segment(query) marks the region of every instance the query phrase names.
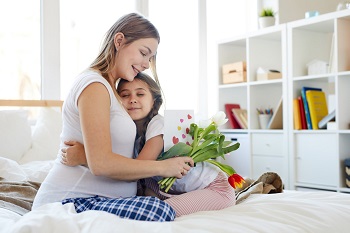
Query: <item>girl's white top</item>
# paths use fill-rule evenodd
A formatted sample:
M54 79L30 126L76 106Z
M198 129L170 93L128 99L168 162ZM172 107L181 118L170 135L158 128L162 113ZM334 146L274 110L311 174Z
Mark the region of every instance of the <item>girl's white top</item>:
M181 192L179 193L188 192L195 190L203 189L211 183L217 176L220 171L220 169L214 165L204 162L196 163L196 167L191 168L187 175L180 179L177 179L171 188L176 192ZM155 136L160 135L164 135L164 119L161 115L157 115L152 118L147 128L146 135L146 141ZM158 181L163 177L154 177Z
M115 180L107 177L97 176L93 175L88 167L82 166L71 167L61 164L61 153L59 151L53 167L42 184L35 198L33 205L33 209L47 203L59 202L66 198L85 197L90 197L96 195L113 198L120 197L126 197L136 195L136 182L131 182ZM85 88L92 83L98 82L104 85L109 92L110 100L110 129L112 145L112 151L117 154L130 158L132 157L136 132L136 127L133 121L115 96L112 88L105 78L95 71L87 70L77 77L64 103L62 115L63 119L63 124L60 148L68 147L63 142L67 140L74 140L83 143L83 139L77 102L80 95Z

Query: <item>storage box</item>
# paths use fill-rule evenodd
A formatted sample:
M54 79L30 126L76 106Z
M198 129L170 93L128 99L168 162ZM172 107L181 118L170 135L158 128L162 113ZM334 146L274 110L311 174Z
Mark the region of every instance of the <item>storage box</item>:
M242 71L244 72L237 72L226 74L223 75L223 84L238 83L242 82L246 82L246 71Z
M328 70L329 64L327 62L320 60L315 59L311 61L307 64L308 74L309 75L313 75L324 74L328 72Z
M222 66L223 80L223 84L236 83L242 82L246 82L246 63L245 61L241 61L241 62L232 63L228 64Z
M268 72L270 73L257 74L257 81L269 80L278 79L282 78L282 73L272 72Z

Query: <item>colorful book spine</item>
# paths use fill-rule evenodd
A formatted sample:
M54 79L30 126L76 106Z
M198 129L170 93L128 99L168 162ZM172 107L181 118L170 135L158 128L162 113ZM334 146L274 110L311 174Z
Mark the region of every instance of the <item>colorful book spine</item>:
M299 102L297 98L295 99L293 99L293 107L294 123L294 129L296 130L300 130L301 128L301 122L300 111Z
M318 91L322 91L322 89L321 88L307 87L303 86L305 87L302 87L301 94L304 106L306 122L307 124L307 129L313 129L309 110L308 103L306 97L306 91L311 90Z
M317 91L310 90L306 91L306 97L309 107L310 116L312 124L312 128L315 129L319 129L318 124L324 117L328 115L328 110L325 93L322 91Z
M306 120L304 106L303 101L301 96L298 96L297 98L299 102L300 111L301 125L301 129L305 130L306 128L307 130L307 125Z

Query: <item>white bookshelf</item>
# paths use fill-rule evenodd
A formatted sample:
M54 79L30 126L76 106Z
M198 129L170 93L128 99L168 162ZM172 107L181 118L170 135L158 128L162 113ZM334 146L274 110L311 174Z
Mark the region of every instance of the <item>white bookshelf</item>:
M327 96L334 95L334 104L336 111L336 130L293 130L293 118L289 118L289 138L290 148L289 155L292 169L290 175L290 179L296 188L307 188L343 192L350 192L345 186L345 176L344 159L350 157L350 132L349 128L350 118L350 106L348 102L350 94L350 10L346 10L323 15L313 18L291 22L287 24L288 46L288 88L289 92L288 105L292 106L293 99L300 95L300 90L302 86L320 87L325 92ZM313 59L319 59L331 63L332 69L328 72L324 74L312 75L308 75L305 64ZM288 114L293 114L293 109L288 107ZM333 62L330 62L331 53L333 53Z
M288 158L287 121L287 113L283 114L283 128L275 130L264 130L260 129L258 119L257 108L275 108L282 97L287 98L286 83L287 72L286 25L282 24L274 27L266 28L255 32L251 32L245 36L222 41L218 45L219 100L219 110L224 110L225 103L239 103L242 109L247 109L248 113L248 129L230 129L230 125L226 124L221 130L225 133L226 137L237 138L240 143L240 137L245 133L247 140L241 142L242 147L250 149L244 151L243 155L239 150L231 156L236 157L235 163L231 163L234 168L238 170L242 169L245 175L256 179L263 173L267 171L275 171L279 173L287 186L289 185ZM222 65L240 61L246 61L247 65L247 82L232 84L223 84L221 69ZM256 76L256 71L259 67L278 70L283 73L281 79L261 81L257 81ZM286 112L286 108L282 109Z
M304 19L259 30L240 37L225 40L218 43L218 96L218 109L224 111L224 103L237 103L248 111L248 129L231 129L228 123L221 130L230 137L246 135L244 142L249 149L232 164L235 168L240 165L240 158L244 166L244 170L251 178L258 178L263 172L274 171L281 176L287 189L316 189L343 192L350 192L345 185L344 159L350 157L350 106L349 102L350 96L350 10L335 12L308 19ZM308 86L321 87L326 94L333 96L336 113L336 130L294 130L293 123L293 99L300 95L301 86ZM256 108L275 108L281 97L283 98L283 129L260 130ZM221 65L240 61L247 61L247 82L234 84L222 84ZM333 70L328 73L319 75L308 75L306 64L313 59L320 59L328 62L333 49ZM256 70L259 66L269 69L276 69L282 72L282 79L262 81L256 81Z

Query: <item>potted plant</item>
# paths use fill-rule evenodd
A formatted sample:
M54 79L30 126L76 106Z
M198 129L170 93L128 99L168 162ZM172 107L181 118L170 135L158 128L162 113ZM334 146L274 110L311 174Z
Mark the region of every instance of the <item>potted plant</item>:
M259 18L259 27L262 28L263 28L275 25L275 13L272 8L263 8L260 13Z

